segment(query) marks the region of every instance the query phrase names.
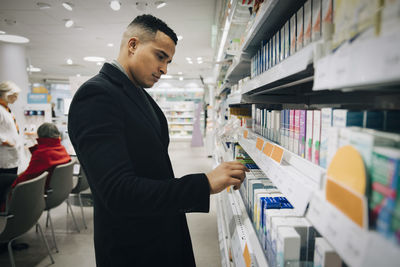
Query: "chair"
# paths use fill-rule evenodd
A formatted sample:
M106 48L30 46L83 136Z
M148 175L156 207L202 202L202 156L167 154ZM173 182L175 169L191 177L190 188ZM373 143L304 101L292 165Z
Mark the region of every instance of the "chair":
M60 205L65 201L67 205L67 209L69 209L71 213L74 224L78 232L80 232L73 213L68 197L72 190L73 184L73 178L72 180L73 172L73 167L75 163L75 159L65 164L62 164L55 167L51 177L48 190L46 190L45 199L45 211L47 211L46 228L49 222L52 234L53 242L57 253L58 249L55 238L54 229L51 217L50 210Z
M79 201L81 210L82 218L85 229L87 229L87 225L85 219L84 213L82 200L81 195L81 193L89 188L89 186L85 172L84 172L82 166L78 175L78 181L75 187L71 192L71 194L77 194L78 196Z
M46 172L36 178L20 183L13 189L11 197L7 203L6 212L0 214L0 218L6 221L5 227L0 234L0 242L8 242L8 249L10 260L12 267L15 267L15 263L12 248L12 242L28 231L35 225L40 231L41 237L46 246L48 254L53 265L54 261L47 242L45 238L41 227L38 221L44 209L45 205L44 196L43 198L46 178L48 173Z

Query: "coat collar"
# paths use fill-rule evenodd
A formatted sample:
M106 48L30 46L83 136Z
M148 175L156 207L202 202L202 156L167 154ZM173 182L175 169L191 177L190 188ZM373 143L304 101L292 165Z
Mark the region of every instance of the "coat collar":
M145 104L143 97L147 97L154 108L154 104L157 106L152 98L141 88L136 87L128 77L118 69L109 63L105 63L99 72L105 75L111 80L115 83L120 85L122 89L125 93L139 108L142 112L144 117L147 119L143 120L152 127L157 133L162 142L164 143L162 132L159 131L155 123L159 123L154 120L150 114L151 111L149 106ZM143 94L138 90L143 90L145 94ZM161 125L161 131L163 131L163 127ZM158 112L155 113L160 117Z

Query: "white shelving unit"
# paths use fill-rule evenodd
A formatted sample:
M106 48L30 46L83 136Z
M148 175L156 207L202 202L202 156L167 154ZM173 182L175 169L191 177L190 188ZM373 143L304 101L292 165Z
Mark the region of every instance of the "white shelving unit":
M186 101L177 102L170 101L172 102L167 102L162 105L162 108L168 120L169 129L170 135L170 140L177 141L184 141L191 140L192 137L194 112L194 102Z

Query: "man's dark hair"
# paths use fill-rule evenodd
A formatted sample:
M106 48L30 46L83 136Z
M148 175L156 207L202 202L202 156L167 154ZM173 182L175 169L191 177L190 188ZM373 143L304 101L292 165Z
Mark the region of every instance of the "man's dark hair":
M42 123L44 124L40 125L37 131L38 137L41 138L59 138L61 135L58 129L54 124L50 123Z
M155 32L160 31L164 33L170 37L174 42L176 45L177 43L177 36L175 33L166 23L159 19L149 14L145 14L143 15L138 16L128 25L128 29L130 27L138 26L141 27L150 33L152 33L154 37L156 33Z

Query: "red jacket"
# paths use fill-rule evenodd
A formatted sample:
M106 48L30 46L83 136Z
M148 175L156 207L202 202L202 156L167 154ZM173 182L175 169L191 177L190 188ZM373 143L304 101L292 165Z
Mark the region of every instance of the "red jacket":
M43 172L47 171L49 172L48 176L46 180L46 188L47 190L50 180L51 176L55 166L69 162L71 159L69 155L63 145L62 146L59 138L37 138L38 144L30 149L32 154L30 162L28 168L16 179L12 185L13 188L19 183L35 178L42 174Z

